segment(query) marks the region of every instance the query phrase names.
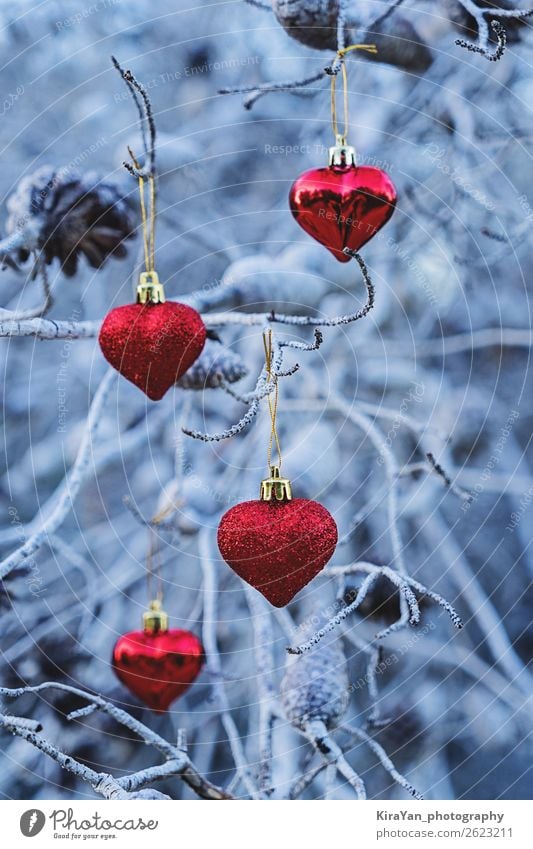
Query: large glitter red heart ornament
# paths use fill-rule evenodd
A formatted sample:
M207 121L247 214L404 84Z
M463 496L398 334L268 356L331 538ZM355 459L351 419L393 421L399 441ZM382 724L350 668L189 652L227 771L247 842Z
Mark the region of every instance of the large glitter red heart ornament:
M116 675L125 686L151 709L159 711L166 711L172 702L184 693L199 675L204 659L203 645L194 634L186 630L170 629L156 633L145 630L133 631L125 634L119 638L113 650L112 664Z
M282 500L261 500L244 502L233 507L223 516L218 529L218 545L223 558L240 577L264 595L271 604L277 607L283 607L324 568L334 552L338 536L336 523L327 509L317 502L305 499Z
M106 360L127 379L143 391L151 400L160 400L171 386L184 374L200 355L205 344L206 329L201 317L195 310L184 304L169 301L162 303L138 303L115 308L105 317L99 336L99 342Z
M389 219L394 211L397 198L395 187L386 173L377 167L346 165L324 167L305 172L293 183L289 196L290 208L298 224L311 236L331 251L339 262L348 262L350 257L342 252L345 247L357 251L372 238Z

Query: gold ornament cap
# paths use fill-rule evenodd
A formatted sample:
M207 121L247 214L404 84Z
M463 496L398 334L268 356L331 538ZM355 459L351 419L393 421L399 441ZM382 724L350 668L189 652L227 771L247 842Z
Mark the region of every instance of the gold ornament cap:
M279 465L270 465L270 476L261 482L260 497L261 501L271 501L273 498L279 501L292 499L292 492L290 480L281 476Z
M337 134L335 146L329 147L329 166L339 166L343 167L348 166L357 166L356 155L355 147L346 144L346 140L344 136Z
M163 286L160 282L156 271L145 271L140 274L139 283L136 290L137 298L137 303L144 304L149 303L156 304L166 302L165 294Z
M157 599L155 599L150 602L148 610L143 613L143 627L145 632L150 633L162 633L168 631L168 614L161 609L161 602Z

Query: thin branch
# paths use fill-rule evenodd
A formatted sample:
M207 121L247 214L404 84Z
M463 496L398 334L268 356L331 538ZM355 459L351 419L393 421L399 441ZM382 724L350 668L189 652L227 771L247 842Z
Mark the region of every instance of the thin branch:
M40 276L44 297L43 303L37 307L25 310L21 310L17 312L1 311L0 315L4 314L4 316L12 322L22 321L43 316L50 310L53 305L54 301L49 281L48 269L43 255L33 250L34 264L30 275L31 279L38 275Z
M29 728L23 723L18 723L15 717L0 714L0 726L10 733L22 738L56 762L60 767L73 774L78 778L89 783L96 792L108 799L128 799L129 795L112 776L106 773L98 773L89 767L77 761L71 756L64 753L33 730Z
M139 510L133 499L129 496L124 496L122 500L125 506L136 520L143 526L160 531L176 533L180 532L179 524L173 519L166 518L156 521L152 519L146 519ZM177 510L177 504L173 506Z
M338 771L346 780L354 790L358 799L362 800L366 799L366 791L364 783L361 778L352 768L348 763L341 748L338 745L330 736L324 723L318 720L315 720L305 725L302 732L306 738L310 741L327 765L334 765Z
M245 594L251 616L254 635L254 651L257 681L259 710L258 729L259 765L258 775L259 789L263 796L267 798L272 793L273 727L275 719L275 696L273 678L274 664L270 613L262 599L251 587L245 585Z
M507 41L507 36L505 28L498 21L493 20L490 25L496 35L497 41L497 46L494 52L490 52L488 48L462 39L456 39L455 44L460 47L464 48L470 52L482 55L489 61L494 62L499 61L505 53Z
M277 314L273 311L268 319L269 321L278 323L302 326L329 327L348 324L364 318L374 306L375 300L375 289L366 264L360 254L346 247L342 252L356 260L361 270L367 293L367 300L365 304L362 308L351 314L324 319L304 316L285 316Z
M240 420L225 431L213 434L182 428L183 433L193 438L206 442L221 441L239 434L251 424L259 412L261 399L274 392L279 375L283 358L283 346L275 341L275 351L272 364L273 379L269 381L266 366L263 367L257 380L255 390L247 395L243 395L242 399L245 403L249 403L248 410ZM236 397L231 390L230 393Z
M363 742L376 754L384 768L395 782L408 792L411 796L418 800L424 800L422 794L398 771L382 746L363 730L358 728L347 725L342 725L338 728L351 736L357 738Z
M144 152L149 164L148 170L143 169L142 173L136 173L137 178L140 176L145 177L150 176L155 177L156 173L155 155L156 133L156 127L151 102L147 92L143 85L136 79L131 71L123 69L118 62L115 57L111 57L114 66L119 73L131 92L139 113L141 130L143 141ZM124 163L130 172L131 174L131 167L128 163ZM147 135L146 129L148 132L148 140Z
M375 645L375 642L368 643L358 637L351 628L346 628L343 632L344 637L350 641L356 648L364 653L367 659L365 678L372 707L367 722L367 727L372 728L380 727L389 721L382 718L378 702L379 700L379 691L377 681L377 676L382 659L383 651L383 645Z
M38 685L15 688L0 687L0 697L15 698L30 693L38 694L51 689L72 694L88 702L140 737L143 741L163 754L167 760L172 762L172 774L179 775L197 795L204 799L221 800L234 798L200 775L184 751L166 740L143 723L101 697L70 685L53 682L46 682ZM35 740L28 736L19 734L52 757L55 756L40 745L43 741L47 747L51 746L39 738ZM109 779L120 788L120 793L124 793L121 783L127 782L127 778L117 779L104 775L105 779ZM128 798L126 793L115 798ZM67 769L68 765L60 764ZM97 792L102 792L97 786ZM78 777L85 778L84 774Z
M473 496L464 490L453 481L446 472L441 464L437 462L432 452L427 452L426 457L432 469L444 482L447 488L465 502L470 502L473 500Z
M291 91L308 86L324 78L326 73L323 69L321 71L311 76L298 80L287 80L278 82L267 83L263 83L253 86L223 88L218 90L218 94L224 95L229 94L244 94L249 96L244 98L243 103L244 108L248 110L261 98L267 94L282 91Z
M395 0L386 11L381 14L376 18L366 27L366 31L371 33L375 31L379 31L379 27L397 10L399 6L403 5L404 0Z
M218 619L217 610L218 584L217 573L210 552L208 529L203 529L200 535L199 544L199 551L202 565L204 609L202 632L202 640L208 660L208 668L213 677L213 687L216 698L220 706L220 719L227 735L231 752L237 773L252 799L256 799L260 797L257 786L251 775L239 733L230 712L222 675L222 669L216 631Z
M271 13L273 8L267 3L260 2L260 0L245 0L246 3L260 9L267 11Z
M297 778L291 786L288 793L287 798L290 800L295 800L300 796L321 772L325 770L328 766L327 762L323 761Z
M39 529L14 552L0 563L0 578L5 578L11 571L19 566L45 543L48 535L55 532L61 525L72 508L73 503L90 471L89 463L94 447L93 442L102 418L102 413L107 397L116 378L117 374L114 370L109 369L100 384L91 404L84 433L76 459L68 476L66 485L50 515L43 521Z
M219 433L211 434L200 431L195 431L185 428L181 428L184 434L191 437L205 442L220 441L230 438L237 435L247 428L253 422L259 411L259 402L255 400L251 402L248 410L242 418L228 429Z
M298 326L331 327L352 323L366 316L374 306L375 296L375 289L366 265L360 255L345 247L344 252L355 258L361 270L367 292L367 301L362 308L350 314L328 318L278 314L273 311L269 313L245 313L231 312L204 314L203 318L208 329L224 326L239 325L249 326L270 323ZM17 321L10 317L0 321L0 336L35 336L41 339L88 338L97 337L102 322L94 321L79 322L69 321L51 321L39 318ZM316 349L303 347L298 343L287 347L297 347L302 350L311 350Z
M409 612L410 624L415 626L420 620L420 609L414 590L420 594L428 597L446 610L456 628L462 628L462 621L452 605L437 593L433 592L417 581L409 576L399 574L390 567L361 562L357 562L348 566L329 567L324 570L324 574L332 576L352 574L360 572L367 575L357 592L354 600L343 608L322 627L313 634L309 640L297 646L286 648L289 654L299 655L310 650L314 646L328 633L333 630L361 605L377 580L381 576L389 580L399 591L405 600ZM376 639L381 639L390 634L392 630L398 629L391 626L376 635Z

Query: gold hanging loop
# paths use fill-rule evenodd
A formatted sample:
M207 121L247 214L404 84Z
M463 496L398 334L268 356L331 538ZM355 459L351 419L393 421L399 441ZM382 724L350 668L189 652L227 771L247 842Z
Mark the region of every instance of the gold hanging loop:
M147 208L145 193L145 186L146 178L142 175L140 165L132 150L128 146L128 150L134 166L138 174L139 194L144 255L145 271L140 274L139 284L136 291L138 303L143 304L149 303L156 304L165 302L165 296L164 289L155 270L155 231L156 203L155 180L153 174L148 175L149 193L149 203Z
M333 133L335 137L335 145L329 150L329 165L338 166L356 165L355 149L347 144L347 139L349 124L348 77L344 58L347 53L356 50L362 50L369 53L377 54L377 47L373 44L355 44L338 50L332 67L339 65L343 83L343 132L339 132L337 112L336 82L338 73L331 73L331 117Z
M282 458L280 444L276 426L276 421L279 395L277 375L273 375L272 368L272 330L263 332L263 342L265 353L266 371L268 382L274 382L274 400L272 400L270 393L267 397L271 421L271 430L269 440L267 455L267 465L272 466L272 451L275 443L278 460L277 465L281 468Z
M270 393L267 397L271 422L271 427L267 452L267 462L270 472L270 476L261 482L260 495L261 500L265 501L278 500L291 500L292 494L290 481L286 478L281 477L282 454L276 422L279 398L278 377L273 371L272 363L273 357L272 329L263 332L263 341L265 356L267 381L274 383L273 400ZM272 455L274 444L276 448L277 463L272 463Z

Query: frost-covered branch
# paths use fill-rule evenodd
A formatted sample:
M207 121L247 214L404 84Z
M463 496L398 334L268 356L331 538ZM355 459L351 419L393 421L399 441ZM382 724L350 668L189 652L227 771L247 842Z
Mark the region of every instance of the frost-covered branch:
M183 749L169 742L125 711L99 696L69 685L53 682L47 682L39 685L14 688L0 687L0 696L7 698L16 698L29 693L38 694L51 690L69 693L87 702L96 709L108 715L118 723L137 735L148 745L153 747L166 757L165 764L153 767L146 770L116 779L107 774L99 774L63 753L50 743L39 736L37 731L28 728L15 717L1 717L0 723L9 731L22 737L55 760L62 767L72 772L78 777L90 783L95 791L109 798L132 798L130 794L152 782L174 775L178 776L201 798L219 800L232 798L228 793L213 785L199 774ZM77 711L69 718L74 719L79 717L81 712Z
M35 337L44 340L95 338L99 332L101 322L95 321L54 320L39 318L20 319L8 317L0 312L0 337Z
M381 764L395 782L409 793L414 799L421 800L425 797L396 769L393 763L381 745L363 730L358 728L347 725L341 725L340 730L344 731L351 736L356 738L365 743L377 756Z
M315 632L309 640L295 647L288 647L287 651L291 654L298 655L308 651L319 642L327 634L332 631L352 613L360 607L379 577L384 577L401 593L408 607L411 625L417 625L420 620L420 610L418 600L414 590L422 596L426 596L443 608L449 615L455 627L460 629L462 625L461 619L451 604L441 596L409 576L399 574L389 567L359 562L345 566L326 567L325 573L331 576L361 573L366 575L352 602L346 605L322 627ZM380 638L387 636L391 632L390 627L376 635Z
M90 470L90 462L94 446L94 442L102 417L102 412L109 393L116 379L116 372L109 369L100 384L94 397L90 408L84 435L81 442L74 464L67 477L66 484L53 510L42 523L40 528L29 537L19 548L0 563L0 578L4 578L14 569L21 565L45 543L48 535L56 532L61 525L72 508L74 502Z

